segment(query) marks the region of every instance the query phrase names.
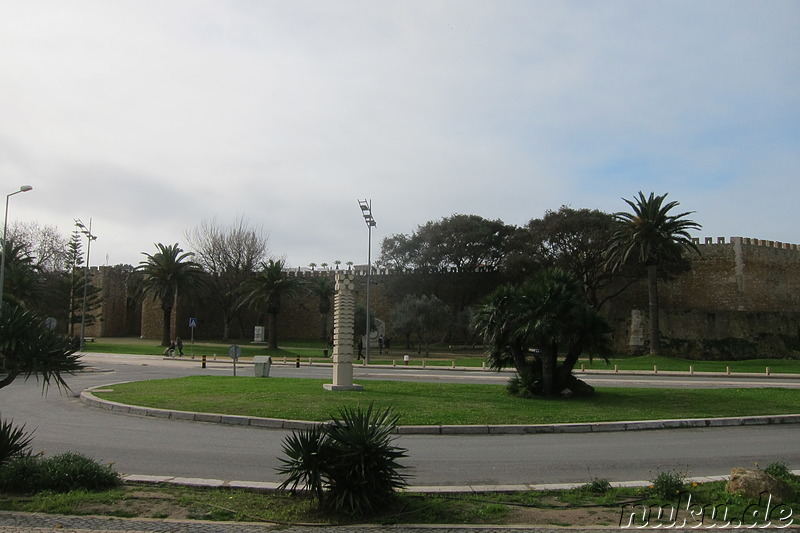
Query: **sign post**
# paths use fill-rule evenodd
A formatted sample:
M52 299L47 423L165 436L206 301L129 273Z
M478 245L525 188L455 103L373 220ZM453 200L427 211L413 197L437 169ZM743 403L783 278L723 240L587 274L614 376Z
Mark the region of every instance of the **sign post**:
M240 346L234 344L229 347L228 351L228 355L232 358L233 362L233 375L236 376L236 364L238 359L241 354L241 350Z
M190 350L191 354L191 358L194 359L194 331L197 326L197 318L190 318L189 321L189 326L191 330L191 348Z

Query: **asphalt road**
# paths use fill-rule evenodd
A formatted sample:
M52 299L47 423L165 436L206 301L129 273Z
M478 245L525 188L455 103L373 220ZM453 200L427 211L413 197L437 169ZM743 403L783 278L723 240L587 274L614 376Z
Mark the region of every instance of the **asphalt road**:
M486 485L583 482L596 478L625 481L652 479L657 471L676 470L691 476L726 475L732 467L783 461L793 468L800 468L800 425L786 425L564 434L447 436L400 436L397 443L409 451L404 463L411 468L413 485ZM35 431L33 449L53 454L73 449L104 462L113 462L116 469L125 474L162 475L248 481L282 481L275 473L286 431L229 426L123 415L87 406L76 399L79 392L88 387L123 381L173 377L192 374L232 374L231 364L212 364L202 370L198 361L171 361L156 357L87 355L84 360L100 371L84 373L69 378L72 393L60 394L53 388L44 396L36 383L18 381L0 391L0 413ZM686 377L659 375L655 376L587 375L587 381L604 386L713 386L795 386L800 385L799 380ZM406 368L380 370L356 367L356 379L404 379L504 383L508 376L492 373ZM316 377L331 376L331 368L318 365L301 367L274 365L271 375ZM239 367L238 375L252 375L251 366Z

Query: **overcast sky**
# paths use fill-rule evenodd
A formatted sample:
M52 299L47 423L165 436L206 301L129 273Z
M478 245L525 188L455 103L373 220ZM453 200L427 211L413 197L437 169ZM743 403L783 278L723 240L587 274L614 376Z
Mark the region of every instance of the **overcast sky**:
M383 238L456 213L473 214L519 226L563 205L617 212L639 191L666 193L704 227L697 236L743 236L800 244L800 1L723 1L347 0L215 1L189 0L0 0L0 181L5 195L29 183L35 190L10 198L9 221L37 221L70 234L75 217L93 224L92 264L138 264L157 242L188 247L184 233L209 218L228 226L238 215L269 234L270 254L296 267L335 261L367 263L367 230L356 200L371 199L377 226L373 231L372 258L377 256Z

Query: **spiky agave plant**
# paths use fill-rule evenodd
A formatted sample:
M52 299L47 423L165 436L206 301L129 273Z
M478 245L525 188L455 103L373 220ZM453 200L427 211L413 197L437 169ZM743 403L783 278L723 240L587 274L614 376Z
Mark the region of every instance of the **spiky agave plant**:
M24 426L15 426L12 420L3 420L0 424L0 466L18 457L22 457L29 454L29 448L33 438L32 434L24 431Z
M393 414L391 408L377 410L371 402L368 408L341 408L328 429L332 459L329 464L328 484L329 492L325 507L333 511L356 515L363 515L374 511L392 499L395 491L407 485L405 476L401 472L405 467L397 461L407 456L404 449L394 446L393 435L398 423L399 415Z
M280 458L281 465L277 470L278 474L287 476L286 480L280 484L279 489L289 490L293 493L299 490L309 490L322 506L324 494L323 490L326 484L331 455L330 450L330 440L324 427L319 425L309 429L293 431L285 440L283 444L283 452L287 458Z

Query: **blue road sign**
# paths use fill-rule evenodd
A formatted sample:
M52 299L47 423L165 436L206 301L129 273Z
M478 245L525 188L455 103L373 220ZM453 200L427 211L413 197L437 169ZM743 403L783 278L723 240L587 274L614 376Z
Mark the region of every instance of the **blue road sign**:
M189 321L189 327L192 328L196 328L197 326L197 318L190 318Z

